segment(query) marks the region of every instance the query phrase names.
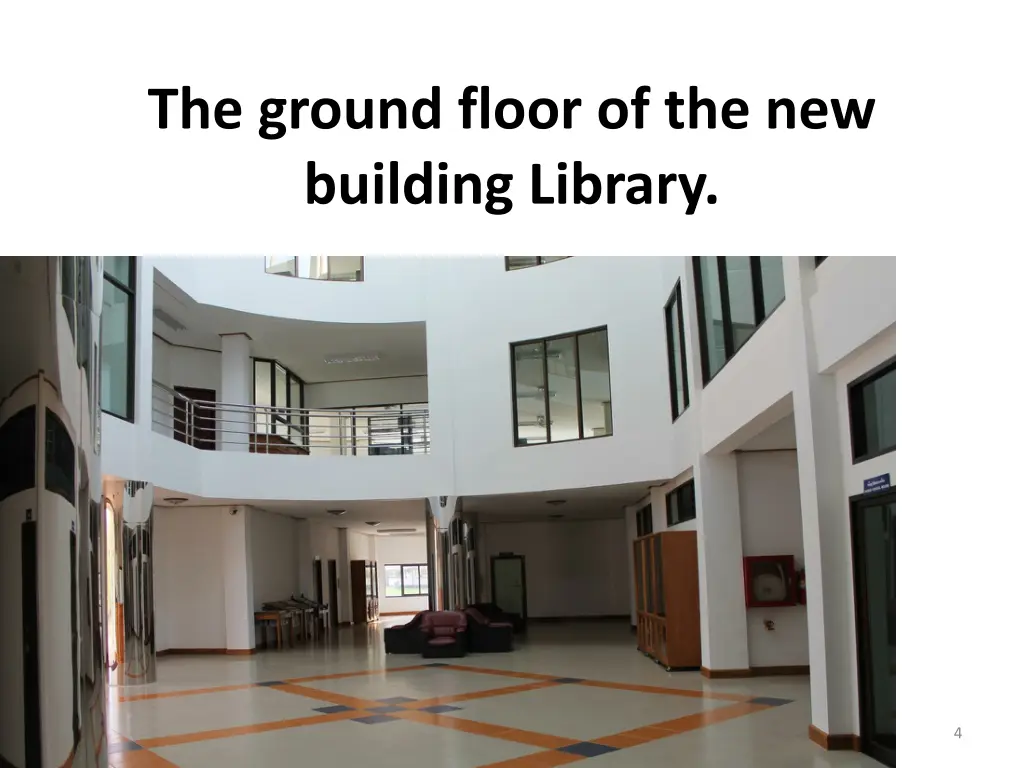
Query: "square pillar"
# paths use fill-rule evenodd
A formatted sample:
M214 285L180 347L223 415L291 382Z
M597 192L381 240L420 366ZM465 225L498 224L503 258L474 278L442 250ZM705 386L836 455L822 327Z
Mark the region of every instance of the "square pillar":
M786 302L793 302L802 336L794 351L794 411L802 519L811 681L811 728L831 736L859 733L858 694L850 517L843 481L841 417L834 376L820 374L809 300L816 290L816 277L812 258L784 258Z
M253 404L253 365L251 357L251 339L245 332L221 335L221 384L218 400L228 406L219 409L217 431L218 450L249 451L249 438L253 428L252 414L244 408Z
M222 560L224 580L224 593L226 648L229 653L247 653L255 649L251 509L245 506L225 507L222 511Z

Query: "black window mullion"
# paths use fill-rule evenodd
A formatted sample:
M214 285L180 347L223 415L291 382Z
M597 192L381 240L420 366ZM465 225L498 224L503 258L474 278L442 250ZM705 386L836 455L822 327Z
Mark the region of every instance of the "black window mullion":
M664 312L666 332L667 354L669 365L670 391L670 400L673 419L677 418L680 412L677 395L676 366L674 347L674 337L675 329L673 328L672 311L672 298L669 303L665 308Z
M703 287L703 277L701 271L701 259L697 256L692 256L692 264L694 283L695 299L697 308L698 322L699 353L701 365L701 375L705 387L710 380L709 369L709 353L708 349L709 339L709 333L713 331L713 327L709 329L705 311L705 307Z
M547 444L551 442L550 398L547 355L548 349L548 341L544 340L541 344L542 348L542 360L543 376L544 396L546 439Z
M678 328L681 360L681 371L683 379L683 410L689 407L689 389L687 365L686 345L684 331L681 286L677 282L676 289L676 306L678 322Z
M518 418L518 397L517 393L518 381L518 374L516 360L516 344L510 344L512 392L512 405L514 446L518 447L520 442Z
M760 257L750 256L751 274L751 278L754 306L755 328L759 326L765 320L765 313L763 283Z
M576 371L576 385L575 392L576 396L578 429L578 439L583 439L584 435L583 433L584 425L582 395L582 387L581 383L582 371L580 363L579 346L579 333L573 337L574 343L574 351Z
M726 363L735 353L735 344L732 324L726 261L725 256L717 256L716 261L719 278L719 288L723 319L723 335L726 355Z

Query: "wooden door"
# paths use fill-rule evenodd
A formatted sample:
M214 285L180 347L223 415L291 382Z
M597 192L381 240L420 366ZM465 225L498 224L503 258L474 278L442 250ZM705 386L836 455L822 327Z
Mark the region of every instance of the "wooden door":
M184 398L200 401L214 402L217 395L215 390L200 388L175 386L175 393L183 397L174 397L174 439L184 442L202 450L216 450L216 410L208 405L190 405Z

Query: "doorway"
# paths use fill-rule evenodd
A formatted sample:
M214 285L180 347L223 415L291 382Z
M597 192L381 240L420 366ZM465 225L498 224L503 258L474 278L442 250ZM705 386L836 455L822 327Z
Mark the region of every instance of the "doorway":
M328 596L329 618L329 626L333 627L338 624L338 608L336 599L338 588L337 563L335 559L328 560L328 579L329 589Z
M323 593L323 566L322 561L318 558L314 558L314 598L318 604L323 605L325 604Z
M895 533L896 495L894 490L851 498L851 517L855 586L861 745L862 751L889 766L895 766L896 744L896 550Z
M503 553L491 557L491 592L492 600L502 611L520 615L525 624L527 617L527 603L525 565L525 556L508 553Z
M195 401L216 402L216 391L210 389L175 386L175 394L182 397L174 397L174 439L204 450L216 450L216 419L215 409L210 406L189 404L185 398Z

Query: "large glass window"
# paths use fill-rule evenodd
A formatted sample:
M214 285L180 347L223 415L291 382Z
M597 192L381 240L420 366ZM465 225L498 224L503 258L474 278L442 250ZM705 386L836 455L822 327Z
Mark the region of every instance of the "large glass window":
M893 451L896 445L896 389L895 378L896 364L894 360L849 385L849 403L853 461L860 462Z
M272 434L284 438L297 445L305 445L307 441L308 421L306 414L293 409L302 409L304 405L304 382L287 368L276 361L253 358L253 404L264 407L257 410L255 421L255 431L260 434Z
M429 595L428 569L426 564L388 564L384 566L385 580L385 597L399 597Z
M103 308L101 318L101 407L103 411L128 421L133 420L135 308L135 259L131 257L105 257L104 262L104 277Z
M315 255L313 256L265 256L265 272L274 275L331 281L358 282L363 281L363 256L337 256Z
M685 345L683 333L683 320L681 283L677 281L670 298L664 309L668 356L672 416L674 420L689 406L688 378L686 364Z
M649 504L636 511L635 515L636 519L636 536L639 537L650 535L653 531L653 526L652 505Z
M601 328L582 332L512 344L513 414L515 422L514 434L516 446L583 439L612 435L612 412L607 328Z
M703 383L707 384L725 365L785 298L781 257L706 257L693 257L693 265L698 312Z
M505 256L506 271L511 271L538 266L570 258L569 256L541 256L537 257L529 256Z

